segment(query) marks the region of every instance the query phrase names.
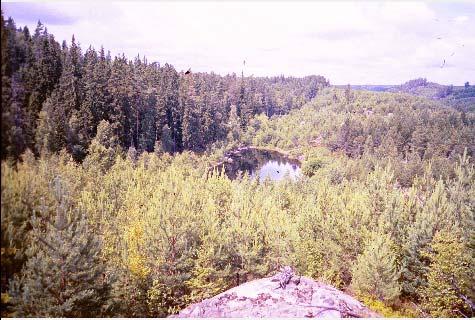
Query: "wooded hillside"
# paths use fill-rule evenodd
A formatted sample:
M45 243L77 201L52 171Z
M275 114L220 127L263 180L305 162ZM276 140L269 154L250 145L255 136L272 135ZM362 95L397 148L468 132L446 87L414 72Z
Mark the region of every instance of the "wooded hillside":
M17 28L12 19L2 20L1 292L1 316L38 317L161 317L173 314L190 305L253 279L264 277L286 265L294 266L298 273L344 290L384 316L474 317L475 304L475 116L472 104L466 109L455 108L443 99L435 100L406 93L373 92L331 87L322 76L261 78L178 72L169 64L148 63L144 58L111 57L103 50L87 49L84 55L73 37L70 46L58 44L40 23L32 36L26 28ZM232 180L223 171L209 169L229 151L242 145L281 149L302 160L302 175L298 180L260 181L244 175Z

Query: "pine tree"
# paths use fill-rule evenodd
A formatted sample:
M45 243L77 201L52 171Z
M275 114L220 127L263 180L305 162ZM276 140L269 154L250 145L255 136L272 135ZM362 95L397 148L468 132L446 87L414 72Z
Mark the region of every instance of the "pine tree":
M445 231L436 233L430 245L431 249L427 254L430 260L431 265L427 276L428 280L427 286L421 289L421 294L423 301L423 306L433 317L473 317L475 313L474 286L475 270L474 251L465 245L460 238L461 231Z
M88 154L83 163L84 167L92 170L96 169L102 172L106 172L114 163L117 157L121 152L120 142L119 139L115 133L114 128L108 121L102 120L97 127L97 134L89 146Z
M429 139L429 134L428 130L427 125L421 122L419 123L418 123L415 129L412 134L411 143L410 141L411 148L413 152L417 152L420 156L422 159L424 156L427 148L427 144Z
M351 286L359 293L363 295L368 295L385 302L393 302L400 295L400 286L398 282L399 275L396 264L396 255L392 247L394 245L389 236L381 234L375 234L370 241L364 251L359 257L353 269Z
M196 263L192 272L192 278L186 282L187 286L191 289L190 298L191 302L198 302L212 297L226 290L227 286L225 279L225 275L230 272L229 267L224 270L218 270L217 263L222 261L220 261L222 257L215 257L220 253L216 253L212 244L205 243L198 249Z
M351 87L349 83L345 89L345 95L346 103L349 104L350 104L350 103L352 99Z
M49 220L43 221L33 220L34 229L33 233L37 243L36 252L27 262L20 277L18 277L11 283L10 292L16 316L53 317L90 317L100 315L104 304L107 300L110 288L105 275L105 266L100 257L101 243L98 237L91 230L84 213L74 209L68 194L62 184L61 179L57 177L54 184L55 196L58 203L54 221Z

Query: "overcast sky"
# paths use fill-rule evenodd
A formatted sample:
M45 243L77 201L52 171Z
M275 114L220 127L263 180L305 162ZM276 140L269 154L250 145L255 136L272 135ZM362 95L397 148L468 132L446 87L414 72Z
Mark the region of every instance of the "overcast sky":
M123 53L130 58L145 55L149 62L171 63L179 70L191 70L224 74L235 72L240 74L245 59L244 75L267 76L284 74L298 76L317 74L325 76L334 84L398 84L421 76L438 83L460 85L467 81L475 83L475 1L447 2L281 2L253 2L247 1L197 2L136 2L38 2L6 3L2 1L1 7L6 17L12 16L19 27L26 25L33 31L39 18L58 41L67 40L69 44L73 33L84 52L90 44L97 49L102 45L114 55Z

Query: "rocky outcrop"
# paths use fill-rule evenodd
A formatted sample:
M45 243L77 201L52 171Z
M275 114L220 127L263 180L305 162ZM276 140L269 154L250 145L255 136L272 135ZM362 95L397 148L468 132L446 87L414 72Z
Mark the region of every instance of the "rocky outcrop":
M214 297L189 306L172 317L282 317L376 317L380 316L370 310L357 300L331 286L317 282L309 278L291 275L284 269L281 273L273 277L265 278L248 282L220 294Z

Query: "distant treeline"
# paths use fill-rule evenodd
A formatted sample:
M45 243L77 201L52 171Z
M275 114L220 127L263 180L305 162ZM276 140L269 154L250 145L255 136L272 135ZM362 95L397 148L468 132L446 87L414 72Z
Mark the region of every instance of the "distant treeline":
M286 113L293 108L297 108L316 96L318 90L330 84L323 76L311 76L299 78L281 76L268 78L236 76L236 74L222 76L212 73L193 73L186 75L168 64L150 63L144 58L138 56L131 61L123 55L112 58L102 47L98 52L90 46L84 54L73 36L69 47L64 40L60 45L40 21L32 35L27 27L17 28L12 18L4 21L2 13L1 30L2 106L2 159L9 157L16 158L28 148L36 154L56 152L65 148L79 162L88 154L89 145L96 134L99 123L103 120L113 135L122 149L133 147L138 151L152 151L156 146L170 153L185 150L202 151L210 144L226 137L229 132L229 115L235 116L241 127L246 127L251 117L262 112L269 116Z
M388 92L407 93L413 95L425 97L431 99L442 100L449 105L460 111L475 111L475 86L471 85L468 81L462 86L444 85L427 81L427 78L416 78L408 81L400 85L351 85L351 88L357 90L363 90L381 92ZM349 85L336 85L335 87L343 89Z

